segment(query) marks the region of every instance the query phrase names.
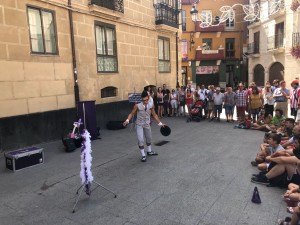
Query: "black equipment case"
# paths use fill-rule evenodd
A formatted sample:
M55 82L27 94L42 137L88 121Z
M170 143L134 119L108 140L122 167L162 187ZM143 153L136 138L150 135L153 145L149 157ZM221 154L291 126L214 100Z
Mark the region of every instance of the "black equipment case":
M29 147L12 151L5 153L4 153L6 164L6 168L11 170L14 172L24 168L33 166L44 163L44 157L43 148L32 146L33 147Z

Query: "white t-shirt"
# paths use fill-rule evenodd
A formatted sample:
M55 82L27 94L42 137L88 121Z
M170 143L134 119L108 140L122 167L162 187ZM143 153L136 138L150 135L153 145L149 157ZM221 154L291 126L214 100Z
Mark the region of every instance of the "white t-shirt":
M269 146L270 153L273 154L278 151L281 151L285 149L279 144L279 145L274 148L275 147Z
M224 94L220 92L219 94L215 93L213 95L214 104L217 105L222 105L224 98Z

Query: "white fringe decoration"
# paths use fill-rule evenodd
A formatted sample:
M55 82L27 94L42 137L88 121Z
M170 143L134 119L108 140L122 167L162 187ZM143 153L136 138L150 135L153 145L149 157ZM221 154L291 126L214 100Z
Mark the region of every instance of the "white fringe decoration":
M93 179L94 179L91 170L92 162L92 158L91 154L92 152L91 146L91 142L90 137L91 139L90 133L85 129L82 135L83 139L83 143L81 149L81 168L80 175L82 183L83 184L87 185L92 183Z

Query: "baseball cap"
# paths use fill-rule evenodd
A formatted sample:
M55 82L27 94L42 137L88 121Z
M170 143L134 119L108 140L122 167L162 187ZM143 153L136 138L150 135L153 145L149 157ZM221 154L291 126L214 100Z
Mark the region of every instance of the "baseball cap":
M220 87L215 87L217 88L215 89L220 91L221 90Z

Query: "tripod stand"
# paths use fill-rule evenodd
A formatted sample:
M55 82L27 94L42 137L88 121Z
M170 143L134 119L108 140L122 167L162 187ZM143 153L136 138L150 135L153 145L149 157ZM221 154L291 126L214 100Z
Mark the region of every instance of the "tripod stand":
M114 192L109 189L105 187L99 183L95 181L93 181L91 182L97 185L93 190L89 191L91 184L87 184L88 186L87 188L86 184L83 184L77 189L76 194L78 194L79 189L80 191L80 192L77 198L73 208L72 213L75 213L75 209L78 203L80 197L85 187L86 189L86 193L90 198L91 193L99 187L100 187L113 194L115 199L117 196Z
M115 193L94 180L93 175L92 177L91 164L92 160L91 153L92 152L91 147L90 133L85 129L84 130L82 134L83 141L81 149L81 167L80 176L82 180L82 185L77 189L76 193L77 195L80 189L80 193L77 198L74 206L72 212L74 213L78 202L81 195L85 187L85 191L88 196L90 196L93 191L99 187L101 187L107 191L113 194L116 199L117 195ZM94 189L91 190L91 184L93 183L97 185ZM85 113L84 115L84 122L85 120Z

